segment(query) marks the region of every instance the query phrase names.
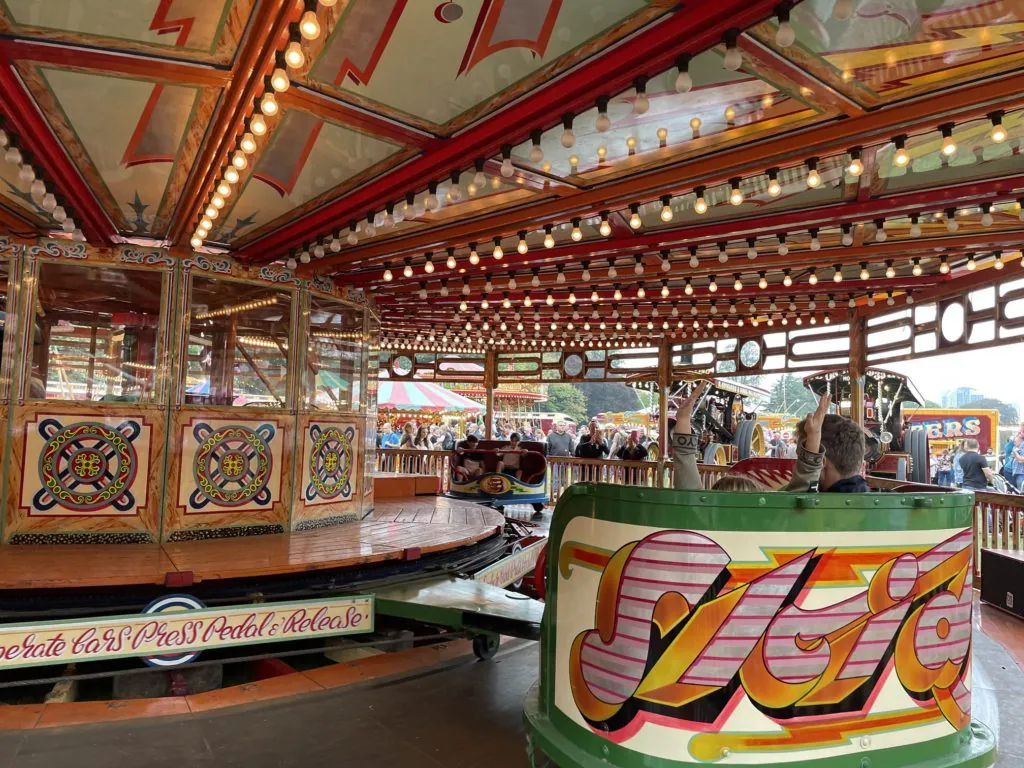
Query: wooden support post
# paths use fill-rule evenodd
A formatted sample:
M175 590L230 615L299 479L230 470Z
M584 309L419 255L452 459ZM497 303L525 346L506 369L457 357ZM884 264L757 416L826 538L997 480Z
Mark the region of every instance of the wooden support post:
M494 414L494 391L497 386L497 351L490 350L485 353L485 370L484 375L485 397L485 414L484 439L492 440Z
M864 317L857 314L855 310L851 310L849 314L849 330L850 350L849 373L851 382L850 409L849 417L856 423L863 426L865 417L865 375L867 366L866 359L866 321Z
M668 425L668 397L672 379L672 343L666 340L659 346L658 369L659 408L658 435L659 456L663 458L667 456L669 444Z

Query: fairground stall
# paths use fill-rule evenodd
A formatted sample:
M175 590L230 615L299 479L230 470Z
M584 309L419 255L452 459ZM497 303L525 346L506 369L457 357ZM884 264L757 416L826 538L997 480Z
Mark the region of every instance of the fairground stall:
M493 655L500 633L538 638L542 604L503 591L530 570L536 594L549 590L539 693L527 705L531 741L561 765L673 766L685 763L982 766L993 762L992 734L971 718L971 588L994 552L1020 563L1023 504L1008 494L942 492L894 477L870 477L872 496L724 494L711 489L741 453L764 451L764 427L721 396L712 415L718 446L699 467L707 491L672 491L668 400L678 383L761 375L834 371L848 383L848 416L863 426L870 368L997 346L1016 364L1024 331L1023 6L1009 0L719 0L692 4L666 0L210 0L206 1L4 0L0 5L0 269L5 279L0 405L4 506L0 566L0 633L0 669L38 662L38 619L86 621L85 635L116 611L130 633L143 612L197 611L226 630L206 644L173 633L116 656L188 662L247 628L293 598L314 599L320 620L288 619L288 639L373 630L372 616L474 635L479 656ZM658 458L641 462L585 459L533 445L552 535L543 559L527 515L443 496L456 474L483 476L443 451L389 449L415 469L379 476L375 410L382 376L390 386L455 384L482 392L483 439L492 440L497 392L569 383L636 382L657 394ZM91 644L56 651L46 675L107 658ZM503 441L485 468L495 488L517 470ZM793 465L759 474L782 486Z

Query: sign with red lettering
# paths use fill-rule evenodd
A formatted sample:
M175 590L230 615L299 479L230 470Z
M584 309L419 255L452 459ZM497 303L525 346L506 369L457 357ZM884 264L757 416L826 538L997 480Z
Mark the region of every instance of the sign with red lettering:
M357 596L279 603L273 603L65 621L0 625L0 669L140 656L149 660L182 658L189 661L189 652L261 643L372 632L374 625L373 596Z

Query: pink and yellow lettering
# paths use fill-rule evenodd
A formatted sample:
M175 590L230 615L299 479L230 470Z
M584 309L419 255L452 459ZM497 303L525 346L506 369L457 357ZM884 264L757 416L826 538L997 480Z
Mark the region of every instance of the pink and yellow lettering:
M629 731L637 718L668 716L689 728L718 727L732 709L726 704L742 691L757 710L780 723L823 714L863 715L883 683L890 664L908 695L935 709L955 727L962 728L970 719L970 693L964 680L970 640L971 594L971 532L959 532L931 549L883 556L830 549L785 553L769 568L732 563L724 550L708 537L688 531L660 532L624 546L608 557L598 586L593 628L576 635L569 656L569 683L577 708L590 724L604 732ZM861 564L874 563L872 576L861 593L830 605L812 608L802 605L812 589L835 578L857 577ZM737 573L756 574L746 582L737 581Z

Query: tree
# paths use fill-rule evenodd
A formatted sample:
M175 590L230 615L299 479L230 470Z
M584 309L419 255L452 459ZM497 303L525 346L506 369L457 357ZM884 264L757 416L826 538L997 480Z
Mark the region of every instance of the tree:
M1017 407L1012 404L1004 402L995 398L985 398L970 403L964 407L964 410L979 409L989 409L998 410L1000 422L1005 425L1016 425L1019 421L1019 415Z
M932 400L925 399L924 407L929 408L943 408L940 404Z
M802 416L816 408L816 400L810 391L805 388L801 380L790 374L783 374L773 382L770 391L770 396L765 406L765 412L776 413L791 416Z
M636 389L619 382L588 382L575 385L577 389L583 393L587 401L587 417L594 417L599 413L632 411L641 408L641 401Z
M547 389L547 395L546 406L549 411L564 413L574 419L578 424L587 421L587 398L585 394L572 384L548 384Z

